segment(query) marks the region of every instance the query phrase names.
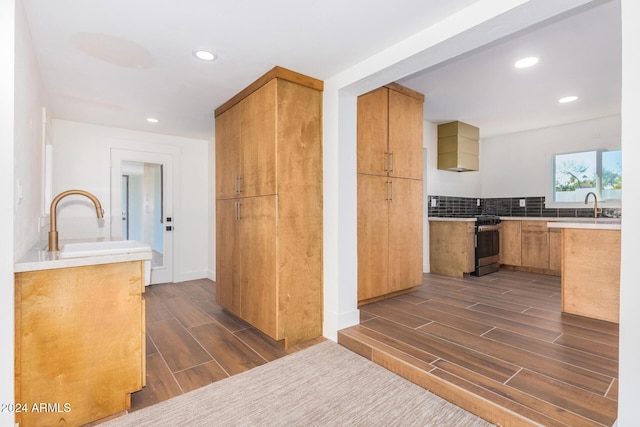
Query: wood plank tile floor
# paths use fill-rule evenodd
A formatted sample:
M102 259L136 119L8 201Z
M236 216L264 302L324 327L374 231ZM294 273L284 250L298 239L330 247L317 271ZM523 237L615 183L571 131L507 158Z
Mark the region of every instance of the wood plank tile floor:
M325 340L320 338L290 348L285 350L277 343L246 323L225 311L215 301L215 282L205 279L177 283L153 285L147 287L144 294L146 307L146 358L147 366L146 387L131 395L131 411L135 411L264 364Z
M339 343L481 417L499 425L590 426L612 426L617 416L618 361L618 324L560 313L560 277L508 270L501 271L481 277L470 276L458 279L429 274L424 275L424 284L410 293L360 307L361 324L338 332Z

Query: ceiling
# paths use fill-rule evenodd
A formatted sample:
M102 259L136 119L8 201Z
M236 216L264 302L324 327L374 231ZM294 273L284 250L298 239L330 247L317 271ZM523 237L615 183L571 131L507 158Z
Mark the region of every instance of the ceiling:
M164 0L108 0L23 0L51 118L203 139L213 138L213 110L277 64L322 80L327 79L471 4L476 0L394 0L393 7L383 0L324 0L321 7L310 0L278 0L264 2L193 0L181 3ZM620 110L620 0L615 0L566 18L534 28L405 79L400 83L426 94L425 119L437 123L460 119L481 128L482 137L617 114ZM511 64L523 55L539 54L542 62L530 69L515 72ZM219 56L215 62L203 62L191 55L194 49L207 49ZM558 106L556 98L569 93L581 96L576 103ZM158 123L146 122L147 117L158 118Z

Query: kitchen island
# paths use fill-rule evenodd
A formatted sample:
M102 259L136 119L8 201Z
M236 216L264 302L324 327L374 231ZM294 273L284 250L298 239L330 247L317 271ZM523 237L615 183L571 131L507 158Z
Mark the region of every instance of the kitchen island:
M562 311L569 313L617 323L619 318L621 239L621 226L619 222L603 219L591 220L580 222L548 222L548 228L561 230L562 252L561 269Z
M16 411L16 423L22 426L61 425L82 425L128 410L130 406L130 394L142 388L145 382L145 328L144 299L145 265L151 258L151 250L102 255L64 258L59 251L49 252L41 245L28 253L15 266L15 403L21 405L21 411Z

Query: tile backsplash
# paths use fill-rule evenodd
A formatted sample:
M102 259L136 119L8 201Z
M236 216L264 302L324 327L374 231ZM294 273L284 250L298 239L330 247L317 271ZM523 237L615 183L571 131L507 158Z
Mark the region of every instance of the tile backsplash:
M544 208L545 197L488 198L484 199L461 197L428 195L428 216L446 216L487 214L503 216L524 217L593 217L593 207L577 208ZM621 208L603 208L602 217L621 217ZM520 200L524 200L525 207L520 206ZM434 199L436 206L432 206Z

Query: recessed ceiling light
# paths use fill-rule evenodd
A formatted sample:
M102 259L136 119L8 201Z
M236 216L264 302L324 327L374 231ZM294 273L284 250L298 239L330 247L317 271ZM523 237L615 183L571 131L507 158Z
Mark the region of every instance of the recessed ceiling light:
M204 50L193 50L193 55L197 58L204 61L213 61L218 58L217 57L214 53Z
M536 57L527 57L521 59L516 62L515 62L514 66L517 68L525 68L530 67L538 63L540 58Z
M151 117L150 117L146 119L147 122L152 123L158 123L158 119Z
M578 98L578 96L573 96L567 96L559 99L558 102L561 103L568 103L576 101Z

